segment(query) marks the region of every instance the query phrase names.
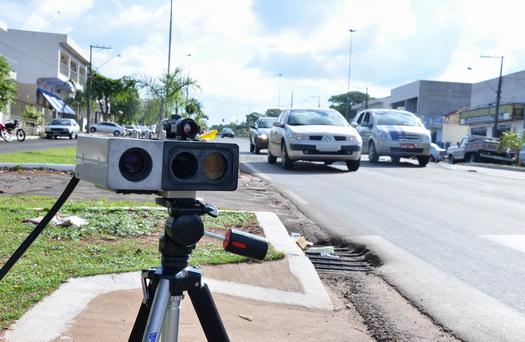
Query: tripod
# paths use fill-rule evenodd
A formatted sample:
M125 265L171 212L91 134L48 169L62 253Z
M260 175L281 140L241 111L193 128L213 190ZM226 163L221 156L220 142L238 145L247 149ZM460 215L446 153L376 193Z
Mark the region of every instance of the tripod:
M161 254L161 267L142 270L142 285L144 297L128 341L134 341L157 342L162 335L162 342L178 342L180 307L184 292L188 293L201 325L208 341L230 341L207 285L202 283L201 270L188 266L188 260L196 244L204 234L204 228L201 216L207 214L214 217L218 215L217 209L213 206L194 198L156 198L157 203L168 208L169 216L166 221L164 233L159 240L159 250Z

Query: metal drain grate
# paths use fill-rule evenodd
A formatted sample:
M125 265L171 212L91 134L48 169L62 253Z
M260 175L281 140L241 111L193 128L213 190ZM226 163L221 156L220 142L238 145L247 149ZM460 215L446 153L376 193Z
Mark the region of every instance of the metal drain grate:
M374 267L379 265L379 261L378 257L369 252L366 248L361 248L355 249L344 247L334 247L334 253L314 253L306 251L306 255L310 260L318 272L364 272L369 271Z

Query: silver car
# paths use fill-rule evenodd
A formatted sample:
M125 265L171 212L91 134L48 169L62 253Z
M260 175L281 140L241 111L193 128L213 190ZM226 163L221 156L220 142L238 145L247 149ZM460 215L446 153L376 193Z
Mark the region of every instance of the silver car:
M425 128L420 119L412 113L406 111L390 109L368 109L357 114L352 122L352 126L355 127L361 136L363 143L363 153L368 153L369 161L373 163L378 162L380 156L390 156L393 163L399 163L400 158L417 158L419 164L422 168L427 165L430 159L430 145L431 141L430 132Z
M102 122L95 124L90 127L90 132L94 133L97 132L103 133L107 133L111 134L115 136L124 136L126 133L126 129L123 127L115 123L111 122Z
M267 157L269 163L276 163L277 158L281 158L282 167L286 169L292 168L295 161L301 160L312 161L323 161L327 164L337 161L345 161L349 171L357 171L360 165L361 148L362 142L358 132L352 127L348 123L340 113L332 109L291 109L283 111L274 123L269 135L269 141Z

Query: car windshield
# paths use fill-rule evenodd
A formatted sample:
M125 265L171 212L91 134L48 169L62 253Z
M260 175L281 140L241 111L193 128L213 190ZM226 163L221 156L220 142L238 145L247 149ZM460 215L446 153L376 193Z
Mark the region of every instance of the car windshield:
M271 128L276 119L275 118L273 119L264 119L260 121L258 127L261 128Z
M342 126L347 126L346 122L342 115L335 111L327 110L293 110L289 116L287 124L292 126L307 125L319 125Z
M410 113L406 112L394 111L386 111L382 112L375 112L376 122L377 125L387 125L408 126L421 126L419 119L414 115Z
M225 128L224 127L223 132L227 133L231 133L234 131L230 128Z
M70 120L66 120L56 119L52 121L51 121L50 125L68 126L72 125L71 121Z

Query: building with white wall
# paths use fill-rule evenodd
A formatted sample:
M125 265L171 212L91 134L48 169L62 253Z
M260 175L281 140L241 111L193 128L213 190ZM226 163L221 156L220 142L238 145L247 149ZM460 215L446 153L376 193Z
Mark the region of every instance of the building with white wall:
M83 90L87 80L87 67L89 62L79 48L64 34L8 29L0 31L0 53L17 62L17 70L16 79L19 88L18 101L29 104L37 104L52 109L55 115L67 115L72 116L76 113L63 102L57 109L57 103L70 96L77 90Z

